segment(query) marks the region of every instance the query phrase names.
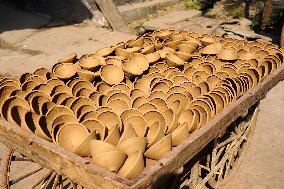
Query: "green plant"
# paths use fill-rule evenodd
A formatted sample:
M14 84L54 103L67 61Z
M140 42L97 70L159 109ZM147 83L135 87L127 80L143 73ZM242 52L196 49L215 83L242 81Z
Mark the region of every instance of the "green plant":
M232 17L235 18L239 18L243 17L243 11L242 7L239 6L239 7L234 8L231 12Z
M253 30L257 30L258 29L260 25L259 20L259 15L253 15L255 16L251 16L250 19L252 22L251 26L249 27Z
M200 10L201 8L201 3L197 0L183 0L183 4L185 7L185 8L189 9L193 9Z

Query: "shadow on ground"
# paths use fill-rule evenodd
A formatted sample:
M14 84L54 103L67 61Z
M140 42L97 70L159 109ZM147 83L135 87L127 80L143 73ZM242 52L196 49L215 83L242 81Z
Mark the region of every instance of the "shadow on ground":
M92 19L93 16L91 10L92 6L87 8L88 4L83 3L84 0L28 0L0 0L0 33L7 31L15 30L28 29L36 29L43 26L47 24L52 20L58 20L62 21L67 24L79 23L87 19ZM93 7L96 8L96 6Z

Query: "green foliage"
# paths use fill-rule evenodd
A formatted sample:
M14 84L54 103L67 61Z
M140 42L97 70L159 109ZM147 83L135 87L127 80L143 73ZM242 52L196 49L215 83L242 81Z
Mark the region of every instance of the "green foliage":
M183 2L184 6L188 9L192 9L199 10L201 9L201 3L197 0L183 0Z
M243 11L242 7L239 6L239 7L234 8L231 12L232 17L236 19L244 17L243 16Z
M260 25L259 20L259 15L254 15L256 16L251 16L250 19L252 22L251 26L250 26L252 30L257 30L258 29Z

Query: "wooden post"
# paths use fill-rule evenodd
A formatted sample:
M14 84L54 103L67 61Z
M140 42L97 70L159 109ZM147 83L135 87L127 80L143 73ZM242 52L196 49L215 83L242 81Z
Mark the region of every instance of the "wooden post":
M131 30L130 30L120 14L118 10L112 0L95 0L97 4L101 10L104 15L107 19L113 29L122 32L126 32L131 33Z
M280 41L280 47L284 47L284 25L283 23L282 29Z

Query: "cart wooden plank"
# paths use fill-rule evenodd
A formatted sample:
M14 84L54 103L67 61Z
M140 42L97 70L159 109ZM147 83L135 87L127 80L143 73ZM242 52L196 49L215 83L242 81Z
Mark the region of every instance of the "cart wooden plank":
M112 0L95 0L101 10L113 29L122 32L131 32L127 25L126 24L124 20L120 14L118 10Z
M245 95L240 98L215 117L203 127L195 132L181 144L170 152L163 158L144 170L136 180L128 180L105 170L100 167L93 164L89 161L65 150L54 144L44 140L33 134L25 131L21 128L2 119L0 121L0 142L10 147L32 159L45 167L53 170L86 187L87 188L120 189L148 188L162 182L168 178L172 172L179 168L191 159L219 134L223 132L231 123L246 112L246 110L260 100L265 97L266 93L279 82L284 79L284 65L282 65L275 72L271 74L263 81L251 90L247 91Z

